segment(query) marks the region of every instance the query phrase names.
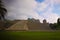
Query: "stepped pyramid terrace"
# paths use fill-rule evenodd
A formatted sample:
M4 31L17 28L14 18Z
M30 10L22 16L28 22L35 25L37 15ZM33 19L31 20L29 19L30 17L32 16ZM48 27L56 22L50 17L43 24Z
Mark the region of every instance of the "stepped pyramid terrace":
M14 20L17 21L17 22L5 30L24 30L29 31L29 30L33 31L46 30L51 30L50 26L49 28L49 23L45 22L47 21L45 20L44 19L42 24L38 19L33 19L35 18L29 19L28 17L28 20L22 20L18 21L20 20Z

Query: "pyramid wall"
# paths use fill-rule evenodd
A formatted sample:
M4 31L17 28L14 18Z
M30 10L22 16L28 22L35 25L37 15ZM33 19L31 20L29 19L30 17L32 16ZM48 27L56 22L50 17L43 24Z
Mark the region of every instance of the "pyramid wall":
M30 30L51 30L51 28L50 28L48 23L44 23L36 22L37 21L33 22L29 21L28 24L29 31Z

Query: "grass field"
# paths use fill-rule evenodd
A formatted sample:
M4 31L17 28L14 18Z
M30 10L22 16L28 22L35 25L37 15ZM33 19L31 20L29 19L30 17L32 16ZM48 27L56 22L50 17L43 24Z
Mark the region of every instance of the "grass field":
M60 40L60 32L58 31L50 32L52 31L48 32L50 31L43 31L45 32L41 31L19 31L21 32L17 31L15 32L11 31L7 31L9 32L0 32L0 40Z

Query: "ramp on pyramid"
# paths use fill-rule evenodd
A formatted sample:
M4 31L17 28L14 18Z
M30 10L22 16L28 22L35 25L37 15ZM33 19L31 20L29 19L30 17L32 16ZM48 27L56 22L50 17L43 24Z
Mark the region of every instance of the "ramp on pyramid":
M27 21L25 20L21 20L23 21L19 21L15 24L10 27L11 28L5 29L8 30L28 30L27 23Z

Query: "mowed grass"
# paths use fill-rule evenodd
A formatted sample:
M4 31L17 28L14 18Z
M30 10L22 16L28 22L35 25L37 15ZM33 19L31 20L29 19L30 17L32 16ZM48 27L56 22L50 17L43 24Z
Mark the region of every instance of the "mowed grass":
M51 32L47 31L14 31L16 32L12 31L7 31L9 32L5 31L7 32L0 32L0 40L60 40L60 32L58 31L51 31L53 32L49 31Z

